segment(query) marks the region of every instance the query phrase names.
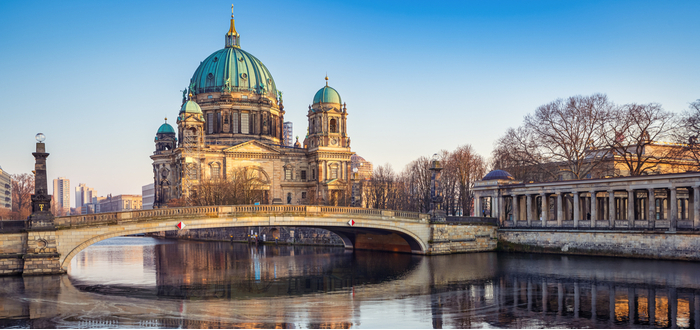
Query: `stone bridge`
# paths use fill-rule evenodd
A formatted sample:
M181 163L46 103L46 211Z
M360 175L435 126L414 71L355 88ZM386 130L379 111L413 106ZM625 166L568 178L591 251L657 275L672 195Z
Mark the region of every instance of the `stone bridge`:
M338 235L349 249L379 250L420 254L437 254L491 250L495 248L497 237L495 224L478 224L468 225L460 224L430 223L429 215L412 212L331 206L265 205L240 205L236 206L207 206L174 208L60 217L54 219L55 229L29 230L14 233L0 234L0 274L53 274L66 272L72 258L85 248L95 243L112 237L170 230L178 230L177 224L182 222L186 229L265 226L280 227L310 227L326 229Z

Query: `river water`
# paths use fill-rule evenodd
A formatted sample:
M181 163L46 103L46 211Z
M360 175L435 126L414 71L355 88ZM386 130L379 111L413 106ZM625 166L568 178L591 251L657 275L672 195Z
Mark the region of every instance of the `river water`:
M231 244L223 242L176 241L143 237L118 237L92 245L73 258L68 276L0 277L0 328L425 328L700 328L700 263L575 256L487 253L462 254L430 257L370 251L347 252L344 248Z

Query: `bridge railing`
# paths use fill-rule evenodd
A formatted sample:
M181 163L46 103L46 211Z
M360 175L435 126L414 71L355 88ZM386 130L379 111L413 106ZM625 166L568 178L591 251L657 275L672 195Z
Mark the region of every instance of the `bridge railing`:
M202 206L140 210L59 217L55 218L55 224L60 227L91 225L144 221L162 217L181 218L191 218L197 216L224 217L230 216L234 217L246 214L257 214L263 216L281 215L306 216L317 216L321 214L332 216L350 217L355 216L366 216L384 218L399 218L410 221L421 221L430 219L428 215L416 212L385 210L350 207L302 205L223 205L221 206Z

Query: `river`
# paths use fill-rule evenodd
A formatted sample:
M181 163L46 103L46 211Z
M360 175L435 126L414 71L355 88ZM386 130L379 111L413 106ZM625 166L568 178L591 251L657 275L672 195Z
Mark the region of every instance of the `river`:
M369 251L347 251L342 248L275 245L253 246L220 242L181 241L141 237L117 237L94 244L78 254L72 261L68 276L0 277L0 328L448 328L700 328L700 263L578 256L490 253L425 256Z

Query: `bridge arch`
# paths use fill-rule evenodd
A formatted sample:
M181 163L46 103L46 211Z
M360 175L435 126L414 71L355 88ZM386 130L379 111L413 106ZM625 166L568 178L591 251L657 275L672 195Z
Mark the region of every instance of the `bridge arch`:
M177 229L176 225L181 221L185 224L187 229L196 229L242 227L309 227L326 229L338 235L343 241L346 248L376 249L377 245L366 244L370 239L387 237L395 241L399 237L409 249L395 249L389 248L384 250L405 252L419 254L426 254L428 250L428 239L430 231L427 217L419 218L409 212L400 212L338 207L298 206L217 206L213 207L194 207L125 212L91 218L76 216L82 219L57 218L59 227L57 238L59 242L60 266L65 272L73 257L90 245L112 237ZM102 223L85 223L86 219L103 219ZM355 220L355 226L348 225L347 220ZM76 227L74 220L82 221ZM367 238L363 245L361 237Z

